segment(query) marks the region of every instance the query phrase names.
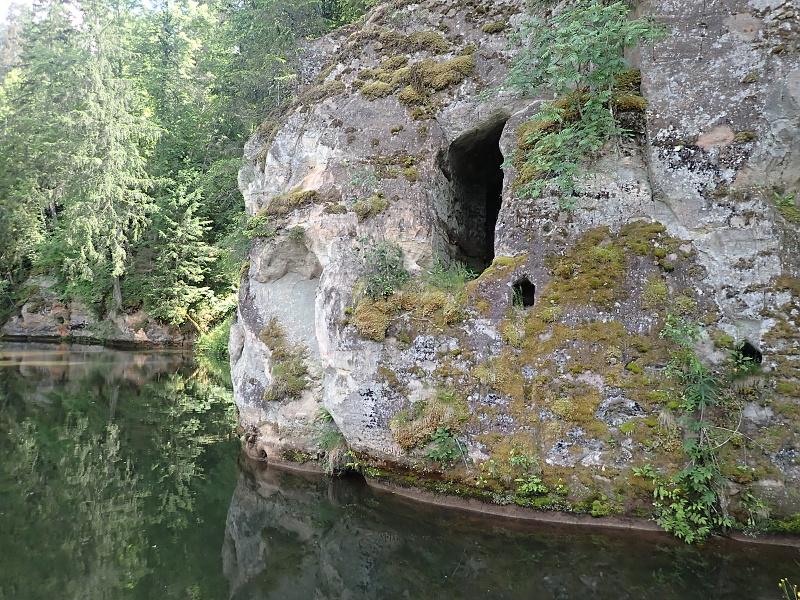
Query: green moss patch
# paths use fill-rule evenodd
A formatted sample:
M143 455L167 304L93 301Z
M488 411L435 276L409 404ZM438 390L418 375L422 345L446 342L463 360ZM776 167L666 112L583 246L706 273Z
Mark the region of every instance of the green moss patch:
M308 386L308 370L305 360L307 353L306 349L300 344L292 345L287 340L285 331L274 316L259 334L259 339L270 349L273 365L271 373L272 379L264 394L264 401L274 401L299 398L302 391Z
M322 198L318 191L314 190L304 190L299 187L289 192L272 197L264 207L259 210L257 216L284 216L297 209L310 204L320 202Z
M469 408L465 400L458 394L451 390L439 390L432 398L418 401L409 408L399 412L389 420L389 428L398 444L407 451L423 445L432 439L438 428L448 428L452 434L461 431L469 416Z
M384 212L388 207L388 201L384 198L382 193L378 193L365 200L356 201L353 205L353 211L357 214L359 221L363 221L368 218Z

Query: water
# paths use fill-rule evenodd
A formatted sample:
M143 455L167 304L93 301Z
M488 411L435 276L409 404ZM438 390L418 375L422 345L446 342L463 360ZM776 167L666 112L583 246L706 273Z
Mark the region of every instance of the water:
M689 547L666 536L620 533L582 528L523 525L422 506L371 489L358 479L328 479L283 471L246 461L239 453L232 400L224 373L179 354L118 352L100 348L5 344L0 354L0 599L84 599L173 598L178 600L249 599L483 599L694 598L779 599L778 581L786 576L800 583L800 552L794 548L772 548L715 542L704 548Z

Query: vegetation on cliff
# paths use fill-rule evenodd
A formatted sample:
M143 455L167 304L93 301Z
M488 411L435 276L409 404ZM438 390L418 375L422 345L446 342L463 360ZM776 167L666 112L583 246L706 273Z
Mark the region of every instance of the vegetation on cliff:
M60 2L44 0L31 7L16 9L0 29L0 220L0 323L26 301L32 292L21 285L31 273L56 274L62 299L80 298L102 315L107 311L143 308L154 318L177 325L186 322L203 331L233 306L225 300L239 283L239 268L250 240L243 234L244 206L236 181L244 143L267 114L297 90L299 62L296 55L305 41L362 16L371 0L258 1L246 3L175 1L116 4L91 0Z

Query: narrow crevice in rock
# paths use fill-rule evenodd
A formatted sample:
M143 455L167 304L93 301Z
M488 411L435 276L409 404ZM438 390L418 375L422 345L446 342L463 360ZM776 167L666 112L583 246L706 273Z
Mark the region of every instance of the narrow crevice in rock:
M502 201L503 173L501 166L504 159L499 146L499 141L508 116L504 113L499 113L478 127L463 134L452 142L447 150L440 157L440 167L448 182L449 197L438 208L441 223L445 226L450 248L450 260L462 262L475 269L481 271L491 264L494 257L494 245L495 229Z

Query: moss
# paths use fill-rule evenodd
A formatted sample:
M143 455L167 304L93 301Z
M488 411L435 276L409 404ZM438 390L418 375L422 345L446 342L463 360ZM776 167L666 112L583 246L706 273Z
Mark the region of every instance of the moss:
M353 211L357 214L359 221L363 221L368 218L379 214L388 208L388 201L379 193L365 200L359 200L353 204Z
M626 295L621 283L626 273L625 255L621 246L609 240L610 235L607 227L602 227L591 231L580 238L569 250L566 256L557 258L553 270L550 292L556 294L560 303L571 305L580 304L590 304L603 308L611 308L616 301Z
M625 368L633 373L638 374L644 373L641 367L634 361L627 364Z
M619 235L622 245L637 254L646 257L659 251L663 251L663 257L668 252L674 252L681 242L667 235L665 226L661 223L638 220L623 226Z
M667 285L660 276L656 274L652 274L643 287L642 294L643 306L648 309L655 309L664 307L668 298L668 289Z
M473 45L468 45L458 52L459 56L472 55L477 50L477 46Z
M272 197L269 201L266 206L259 210L257 217L261 217L269 215L276 216L284 216L290 212L309 204L319 202L322 198L318 191L314 190L304 190L300 187L298 187L287 193Z
M425 99L424 95L416 90L412 85L408 85L398 93L398 100L403 103L409 105L415 105L424 103Z
M418 93L423 93L427 90L439 91L460 83L469 75L473 73L476 66L474 59L470 56L459 56L447 61L439 63L429 59L420 61L410 66L410 83Z
M795 296L800 297L800 278L784 275L778 277L774 286L776 290L783 290L790 291Z
M366 84L361 87L361 94L369 100L373 100L385 97L393 93L394 87L390 84L380 81L375 81Z
M775 391L779 394L796 398L800 398L800 381L787 379L785 380L779 380L776 384Z
M559 306L555 305L551 305L542 308L535 314L545 323L553 323L559 321L563 316L563 311Z
M329 205L325 207L324 212L331 214L343 214L348 212L347 208L344 204L338 203L336 204Z
M509 345L516 348L521 348L524 337L524 333L519 330L510 319L506 319L500 323L498 330L504 342Z
M403 175L405 179L411 182L416 182L419 178L419 172L417 167L408 167L403 170Z
M482 28L482 32L489 34L494 34L499 33L505 30L507 26L507 23L503 21L498 21L500 22L496 22L485 24Z
M456 434L461 431L469 416L469 408L467 402L459 394L452 390L440 390L432 397L426 400L420 400L407 409L397 412L389 421L389 428L398 444L407 451L425 444L431 439L439 427L449 427L452 434Z
M538 172L530 165L526 164L526 157L530 155L534 150L541 136L556 126L555 121L550 121L531 120L523 123L515 129L516 141L516 149L512 156L512 164L517 172L514 182L512 182L512 189L515 190L526 185L538 177Z
M674 314L684 316L696 314L697 309L697 305L695 300L685 295L681 294L674 298L671 309Z
M426 50L435 54L442 54L450 51L450 44L437 32L428 29L427 31L415 32L408 37L412 45L415 50Z
M638 69L631 69L621 74L616 77L615 89L620 91L627 92L638 90L641 84L641 71Z
M411 119L415 121L432 119L434 117L434 113L429 109L416 108L412 111L410 115Z
M746 74L745 76L741 81L741 83L747 85L755 83L758 81L758 74L753 72Z
M645 98L638 94L625 94L623 95L616 95L612 97L612 103L615 109L620 112L644 112L648 106L648 102Z
M736 143L747 143L755 141L758 137L754 131L742 131L735 134L733 142Z
M508 349L504 349L500 355L492 358L477 366L471 374L483 384L501 394L513 398L522 399L524 395L524 379L521 373L521 369L516 355Z
M332 80L305 90L299 97L300 104L313 104L335 95L343 93L346 89L346 85L342 82L337 80Z
M405 56L400 55L396 56L393 56L383 60L381 63L381 68L387 71L394 71L400 68L405 66L408 62L408 58Z
M369 299L363 299L356 307L353 317L352 322L363 337L369 340L378 341L383 341L389 325L389 317L384 306L380 305L381 301L376 301Z
M583 384L579 384L569 392L572 393L568 396L563 396L559 397L552 402L549 407L558 417L573 424L586 425L594 420L594 415L601 401L599 391L594 388Z
M384 365L379 365L377 370L378 376L382 378L390 387L396 390L403 388L402 384L401 384L396 372L390 368Z

